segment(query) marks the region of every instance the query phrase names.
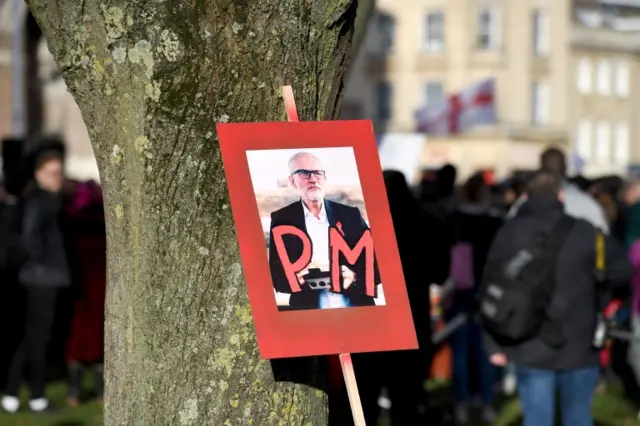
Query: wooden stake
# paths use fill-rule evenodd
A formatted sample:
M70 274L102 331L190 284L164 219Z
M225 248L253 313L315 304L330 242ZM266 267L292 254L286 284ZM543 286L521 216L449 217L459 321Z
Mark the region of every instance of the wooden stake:
M361 400L359 394L352 361L350 353L339 355L342 370L346 385L355 426L366 426ZM282 91L288 122L298 122L299 118L291 85L290 86L283 86Z
M285 110L287 115L288 121L293 122L298 122L299 118L295 101L293 94L292 87L290 86L283 86L282 89L283 97L285 106Z
M339 357L347 389L351 409L355 426L366 426L361 400L359 394L352 361L350 353L340 354Z

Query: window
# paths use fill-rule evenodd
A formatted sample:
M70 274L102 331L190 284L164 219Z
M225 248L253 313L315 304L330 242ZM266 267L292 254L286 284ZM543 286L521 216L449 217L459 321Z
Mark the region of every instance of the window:
M444 90L442 82L428 82L425 86L425 104L431 104L436 103L444 99Z
M616 126L616 134L614 155L615 157L615 161L621 165L626 165L629 161L629 150L630 138L629 127L626 122L619 122Z
M578 91L582 94L587 94L591 93L592 89L592 74L591 63L588 58L581 58L577 64L577 85Z
M576 150L578 154L583 160L587 160L591 159L592 155L592 123L586 120L581 120L578 126L577 133Z
M628 97L630 90L629 85L630 81L629 68L628 63L624 61L618 62L616 67L615 88L617 96L622 97Z
M611 91L611 71L609 62L605 60L600 60L598 63L597 72L597 76L596 87L598 94L605 95L610 95Z
M533 84L531 97L532 103L531 109L532 117L532 124L537 126L547 124L549 120L549 90L547 85L543 83L537 82Z
M532 24L533 33L532 37L533 43L533 51L536 56L548 56L550 47L549 44L549 25L548 16L542 11L538 10L533 13Z
M481 10L478 15L478 48L482 50L498 50L501 46L501 14L499 8L487 8Z
M441 12L429 12L425 19L425 25L423 45L424 50L432 52L442 52L444 49L444 25L445 27L444 14Z
M392 88L389 82L379 82L376 86L376 94L375 98L376 102L376 119L381 120L389 120L391 117L391 108Z
M606 122L599 122L597 126L596 141L595 152L595 156L597 161L603 163L607 163L610 159L610 155L611 133L610 124Z
M382 56L386 55L392 51L394 43L395 31L395 18L389 14L383 13L376 14L377 26L379 33L379 40L380 44L379 48L379 52Z

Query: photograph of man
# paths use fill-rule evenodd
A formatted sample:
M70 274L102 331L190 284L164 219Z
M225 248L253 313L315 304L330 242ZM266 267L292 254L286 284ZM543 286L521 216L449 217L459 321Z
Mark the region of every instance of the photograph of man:
M355 265L349 265L343 255L340 256L341 284L342 291L338 294L326 286L315 285L318 280L310 280L315 275L325 277L325 285L329 275L329 229L336 226L341 229L344 238L350 248L354 248L368 227L358 208L325 199L326 180L331 178L316 155L308 152L298 152L288 160L288 183L298 192L299 200L271 213L269 261L278 310L323 309L381 305L385 304L382 286L376 261L374 261L375 297L365 295L365 256L361 255ZM305 232L311 240L311 264L297 274L301 289L298 293L292 291L273 240L273 228L283 225L293 226ZM293 262L301 256L303 249L303 243L298 237L291 235L283 235L283 242L288 256Z

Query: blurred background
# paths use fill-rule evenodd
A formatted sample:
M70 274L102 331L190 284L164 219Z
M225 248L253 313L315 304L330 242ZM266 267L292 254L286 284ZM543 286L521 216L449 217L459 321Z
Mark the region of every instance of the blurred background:
M382 166L401 170L410 184L421 192L423 204L430 204L429 186L448 164L455 167L452 177L458 184L478 172L492 188L499 207L510 203L521 192L522 184L539 166L539 154L551 144L560 147L570 159L571 175L586 180L585 188L599 181L598 191L615 198L625 179L640 172L640 0L378 0L372 3L371 14L365 13L367 2L363 0L356 30L362 35L347 77L340 119L370 119L374 122ZM105 280L104 223L98 171L87 131L79 110L60 75L40 31L23 0L0 0L0 138L2 142L2 205L11 206L11 196L20 198L25 181L33 177L25 158L53 147L64 155L65 181L62 229L73 276L73 286L62 291L57 301L53 339L48 351L49 379L48 397L60 410L45 417L0 414L1 425L101 425L102 328ZM608 392L595 401L603 423L611 425L634 421L637 410L626 405L616 392ZM0 299L2 320L20 327L22 303L17 303L15 277L1 272ZM6 376L13 353L12 344L0 344L0 379ZM518 419L517 401L507 398L500 419ZM78 365L89 371L78 390ZM436 371L430 386L441 387L443 380ZM445 355L444 370L450 369L450 355ZM361 193L344 196L360 200ZM381 407L388 407L389 401L381 398ZM277 192L285 187L275 182Z
M471 91L480 83L489 80L493 84L480 103L494 109L494 116L466 120L456 132L431 132L423 127L416 178L424 168L435 169L449 162L455 163L463 179L479 169L486 170L498 178L536 169L538 152L549 143L559 144L575 157L574 166L586 175L625 174L640 167L640 147L633 143L640 131L636 109L640 96L638 51L640 47L640 2L633 0L504 0L498 1L440 0L378 0L348 76L341 114L341 119L373 119L381 142L387 135L413 133L420 128L419 110L451 102L451 97ZM78 108L67 91L38 27L21 0L0 0L0 137L42 133L58 135L67 146L67 172L70 177L81 179L99 179L89 139ZM457 104L458 115L463 115L472 103Z
M437 0L378 0L363 41L347 80L341 119L369 118L374 120L378 136L382 141L386 134L413 133L422 126L422 143L416 149L420 161L410 177L415 182L423 169L436 169L447 163L456 164L461 180L478 170L487 170L497 179L537 169L538 154L549 144L558 144L574 157L573 168L589 176L629 173L640 165L640 146L636 143L640 130L637 108L640 95L638 52L640 48L640 0L503 0L499 1ZM453 110L463 111L480 105L494 109L494 114L479 114L461 125L458 134L428 131L416 113L421 109L436 109L443 103L451 103L452 95L468 94L488 79L494 85L479 99L459 103Z
M64 83L35 19L31 15L24 1L10 0L0 0L0 137L20 139L25 137L31 140L31 144L36 144L37 136L44 135L54 136L63 141L66 147L66 173L69 178L81 180L99 180L98 170L88 134L79 109Z

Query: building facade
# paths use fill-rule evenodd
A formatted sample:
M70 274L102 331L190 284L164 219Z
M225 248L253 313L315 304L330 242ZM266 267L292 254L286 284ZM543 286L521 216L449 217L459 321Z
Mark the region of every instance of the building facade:
M377 132L412 132L415 127L414 112L423 104L436 101L488 77L496 78L498 124L475 129L459 136L446 138L426 138L421 162L424 168L434 168L450 161L458 166L463 177L479 169L490 169L500 178L514 171L536 169L539 152L550 144L556 144L585 159L585 175L624 174L630 166L640 166L640 120L635 119L640 101L640 0L378 0L364 43L356 57L347 81L342 110L342 118L373 118ZM69 176L80 179L98 179L98 169L80 111L56 70L55 64L38 29L34 28L26 6L21 2L19 15L25 40L26 83L28 126L44 133L59 135L67 143ZM0 0L0 138L12 135L12 35L15 31L14 0Z
M18 137L25 136L21 129L16 129L14 125L12 106L12 96L16 87L22 88L25 102L25 131L60 137L65 142L67 149L66 169L68 177L80 180L99 180L99 173L86 127L79 109L58 72L56 65L38 28L28 11L25 3L12 0L0 0L0 140L9 137ZM12 46L12 37L16 30L16 21L20 25L23 37L22 56L24 83L16 86L12 80L14 54ZM14 4L19 4L19 10L14 10Z
M640 162L640 145L632 142L640 135L640 125L633 117L640 93L638 66L640 42L640 27L632 25L634 11L640 11L640 1L628 0L629 5L623 6L594 1L546 0L379 0L376 13L370 24L363 48L358 54L347 83L343 111L344 118L373 118L378 132L412 132L415 128L414 112L421 106L463 89L487 77L495 77L498 124L475 129L455 137L425 139L422 161L423 168L436 168L448 162L455 163L464 177L479 169L490 169L500 178L515 171L536 169L540 151L550 144L560 145L569 153L578 153L587 162L583 172L588 175L625 174L629 165Z

